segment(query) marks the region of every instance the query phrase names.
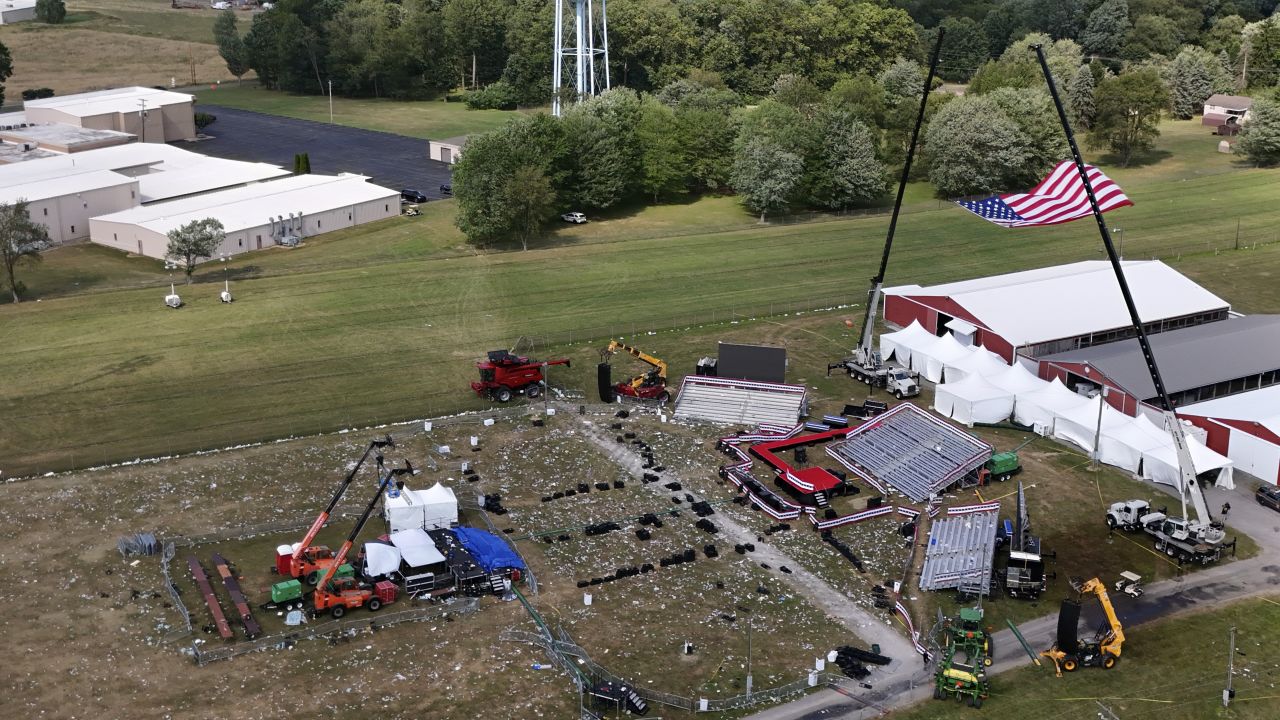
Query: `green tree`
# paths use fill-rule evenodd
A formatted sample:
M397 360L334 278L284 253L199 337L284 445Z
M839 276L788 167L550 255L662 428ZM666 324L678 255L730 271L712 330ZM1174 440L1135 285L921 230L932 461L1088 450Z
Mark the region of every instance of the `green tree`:
M65 19L66 13L66 9L64 0L37 0L35 8L36 19L40 22L48 24L61 24Z
M1091 126L1095 111L1095 77L1089 65L1082 65L1079 69L1066 88L1066 105L1072 121L1076 127L1086 129Z
M1131 26L1129 14L1129 6L1127 0L1104 0L1089 14L1087 24L1079 37L1079 41L1085 52L1091 55L1100 55L1106 57L1116 57Z
M680 141L678 120L674 111L651 96L642 99L639 125L636 129L636 136L640 149L641 178L639 182L640 190L657 204L661 197L687 193L686 161L685 150Z
M918 103L923 87L925 73L918 63L911 60L899 57L879 75L878 80L885 92L887 103L891 105L903 99L911 99Z
M945 59L938 71L940 77L953 82L966 82L988 57L988 46L986 33L978 22L973 19L965 17L948 17L939 24L945 32L942 51L942 55ZM930 52L934 42L931 37L928 45Z
M1179 119L1190 119L1201 111L1205 101L1214 91L1214 74L1218 67L1218 59L1205 50L1190 45L1182 49L1166 69L1166 79L1171 99L1172 116Z
M1243 126L1240 139L1236 144L1235 148L1256 166L1274 166L1280 163L1280 104L1270 98L1258 98L1250 109L1250 121Z
M1241 61L1242 69L1241 88L1269 88L1275 86L1280 75L1280 20L1273 16L1264 20L1247 24L1242 33Z
M611 74L615 83L639 90L648 90L664 86L682 76L686 71L695 51L694 27L682 19L676 4L666 0L615 0L608 4ZM539 27L539 40L544 43L545 28Z
M2 43L0 43L0 105L3 105L5 96L5 81L12 75L13 71L12 58L9 49Z
M249 71L249 51L239 33L237 26L237 17L233 10L228 9L220 13L214 22L213 35L220 55L224 61L229 72L240 82L243 75Z
M509 13L505 39L508 56L501 78L511 87L519 104L540 105L551 102L551 90L549 81L552 64L552 46L547 37L547 29L553 26L554 4L541 0L516 0ZM609 8L611 41L613 34L614 8L612 3ZM611 53L615 52L616 42L611 44ZM439 13L430 13L438 17Z
M883 127L885 111L885 94L883 88L870 76L863 72L855 76L843 78L836 82L828 92L826 102L830 107L849 112L857 119L872 127Z
M497 0L445 0L441 9L446 42L461 85L474 88L493 82L500 78L507 59L505 40L507 3Z
M765 138L753 138L741 143L735 150L731 181L732 186L738 193L744 206L758 214L762 224L768 215L786 211L790 205L792 194L802 178L803 168L800 157L783 149L780 145Z
M1032 0L1031 9L1034 29L1049 35L1056 39L1069 39L1078 37L1085 19L1085 8L1082 0Z
M1216 53L1224 50L1230 58L1235 58L1240 50L1242 39L1242 34L1246 24L1245 20L1239 15L1216 16L1209 30L1204 33L1202 43L1206 50Z
M566 199L582 209L603 209L611 207L626 199L636 191L642 173L640 145L635 134L641 115L639 98L634 91L624 88L616 88L575 106L565 112L561 122L573 161L570 180L558 187L565 188Z
M770 96L774 100L783 104L797 109L810 107L819 103L822 98L822 92L809 79L802 76L790 73L784 73L775 80L771 89Z
M1139 15L1133 22L1133 26L1126 35L1121 50L1121 57L1130 60L1142 60L1154 55L1170 56L1176 53L1182 41L1182 37L1176 22L1161 15Z
M0 261L4 265L5 278L14 303L19 303L21 285L16 278L16 272L18 265L26 263L38 263L41 259L41 253L51 245L47 229L44 225L32 221L29 215L29 202L19 198L16 202L0 204Z
M722 107L707 107L695 102L677 106L675 110L680 144L688 161L687 174L690 190L715 192L729 186L733 157L733 147L737 131L737 119Z
M523 250L527 252L529 240L540 235L546 223L553 214L557 201L556 193L543 169L535 165L523 165L515 169L506 184L506 200L511 209L515 233L520 241Z
M1069 148L1063 134L1057 113L1047 92L1038 88L999 88L986 96L996 105L1006 118L1013 122L1025 137L1028 154L1024 164L1007 167L1006 181L1009 187L1030 187L1040 180L1055 165L1069 155Z
M1114 153L1122 166L1127 166L1135 152L1149 149L1159 135L1158 124L1163 110L1169 105L1169 95L1158 73L1154 69L1146 68L1125 73L1116 77L1105 79L1098 87L1095 95L1096 109L1095 121L1088 136L1088 144L1095 149L1108 150Z
M191 283L193 274L201 259L211 258L225 240L224 226L216 218L207 218L187 223L176 229L169 231L166 257L176 262L183 262L187 284Z
M1021 37L1034 29L1032 0L1003 0L988 12L983 20L983 28L988 40L988 50L990 55L997 56L1003 52L1014 38Z
M1074 41L1067 39L1053 41L1048 35L1041 33L1030 33L1011 43L997 61L987 62L970 81L969 91L978 94L986 93L1001 87L1043 87L1044 80L1034 48L1037 44L1042 47L1048 65L1057 85L1063 88L1082 62L1082 51Z
M948 103L939 110L926 131L926 143L929 177L940 195L952 197L1014 189L1017 184L1015 178L1025 174L1024 169L1033 159L1032 141L989 96L967 95Z
M876 156L877 140L873 132L850 112L827 108L818 117L819 135L821 139L820 149L805 167L806 172L812 176L809 203L827 209L841 209L878 198L884 194L886 186L885 171Z

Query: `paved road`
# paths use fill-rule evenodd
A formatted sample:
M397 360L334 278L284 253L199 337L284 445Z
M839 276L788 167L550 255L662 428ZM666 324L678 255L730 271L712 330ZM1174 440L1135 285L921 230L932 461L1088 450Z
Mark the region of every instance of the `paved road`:
M1210 488L1205 494L1210 508L1216 511L1225 502L1231 503L1230 524L1250 534L1260 547L1259 555L1249 560L1224 564L1201 570L1183 579L1168 580L1148 586L1145 595L1138 600L1112 594L1118 616L1126 627L1185 612L1205 609L1249 596L1280 593L1280 514L1256 503L1246 483L1241 483L1235 491ZM870 690L850 682L843 693L827 690L812 694L788 704L768 709L751 716L752 720L810 720L838 718L857 720L876 717L891 709L904 707L929 698L932 692L932 675L921 666L899 664L869 678ZM1010 631L1005 630L995 635L995 662L989 673L995 675L1021 666L1029 661ZM1050 647L1055 639L1057 615L1053 614L1023 624L1018 627L1035 650ZM1096 604L1086 604L1084 627L1097 626L1099 616L1089 616L1089 610L1099 612Z
M451 165L428 159L427 140L337 125L264 114L245 110L202 104L199 110L215 115L218 119L204 131L213 138L193 144L190 149L212 156L237 160L265 162L292 169L295 154L308 152L313 172L327 174L351 172L369 176L374 183L394 189L414 188L433 198L440 198L439 186L451 182Z

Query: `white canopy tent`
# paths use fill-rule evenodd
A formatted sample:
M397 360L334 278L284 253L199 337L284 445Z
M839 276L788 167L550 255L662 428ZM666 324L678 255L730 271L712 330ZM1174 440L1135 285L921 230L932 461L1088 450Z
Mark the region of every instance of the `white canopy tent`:
M1007 419L1014 410L1014 395L998 388L985 380L981 375L973 373L956 382L950 382L936 386L935 403L935 410L941 414L969 426L975 423L996 423Z
M384 501L384 515L388 523L389 531L393 533L411 529L427 529L448 528L457 523L458 519L457 500L452 490L438 483L427 490L402 489L397 497L387 497Z
M401 562L401 551L395 546L381 542L369 542L364 544L365 558L365 572L367 576L374 577L389 574L398 570Z
M1089 452L1094 452L1095 438L1099 431L1099 421L1101 425L1101 432L1108 432L1127 424L1131 419L1105 402L1100 394L1092 398L1086 398L1085 403L1064 409L1056 413L1052 434L1055 439L1066 440ZM1098 417L1101 408L1101 418Z
M958 381L970 375L976 375L986 377L999 374L1010 367L1001 357L982 347L972 345L967 347L968 354L945 364L945 380L949 383Z
M882 360L887 362L892 355L898 363L906 367L910 367L911 356L915 348L932 344L936 338L933 334L922 327L918 321L913 320L911 324L902 330L890 333L885 333L880 336L880 351Z
M425 528L429 529L448 528L458 523L458 504L453 490L437 482L433 487L417 493L419 499L424 505Z
M1038 434L1048 435L1053 432L1056 417L1063 411L1086 404L1089 400L1070 391L1056 377L1042 389L1017 395L1014 410L1015 421L1020 424L1033 427Z
M1022 365L1017 363L1010 366L1006 365L998 374L988 375L985 379L993 385L1017 396L1045 389L1050 385L1047 381L1040 379Z
M1133 419L1136 425L1145 433L1160 440L1160 444L1143 452L1140 476L1163 484L1176 485L1179 471L1179 462L1172 438L1167 430L1156 425L1144 416ZM1230 459L1210 449L1194 437L1187 435L1186 440L1190 451L1197 476L1216 471L1215 485L1229 489L1234 489L1233 464Z
M944 369L946 365L969 355L969 351L949 333L940 337L935 338L932 343L913 349L911 357L911 369L935 384L942 382Z
M439 551L426 531L419 528L390 533L390 541L400 553L405 563L412 567L422 567L444 562L445 558Z

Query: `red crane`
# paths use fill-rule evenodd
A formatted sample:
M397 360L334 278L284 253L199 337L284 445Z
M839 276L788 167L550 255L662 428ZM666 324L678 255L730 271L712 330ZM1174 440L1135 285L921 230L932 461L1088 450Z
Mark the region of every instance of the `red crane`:
M362 530L384 490L389 487L396 476L415 473L412 467L407 461L405 467L391 469L380 481L379 486L346 540L317 583L313 596L313 603L315 614L328 609L334 618L341 618L348 609L367 607L371 612L396 599L397 586L389 581L382 581L371 587L353 577L334 578L335 572L345 561L357 537Z
M341 563L333 564L334 556L328 546L315 546L311 545L320 529L327 523L332 512L363 465L373 451L388 447L395 448L394 442L389 434L380 439L372 440L356 464L339 485L327 506L319 515L308 530L302 541L295 548L289 549L284 545L277 553L276 570L279 574L294 578L304 577L308 584L314 585L322 572L330 567L338 567ZM379 465L381 465L381 455L379 455Z

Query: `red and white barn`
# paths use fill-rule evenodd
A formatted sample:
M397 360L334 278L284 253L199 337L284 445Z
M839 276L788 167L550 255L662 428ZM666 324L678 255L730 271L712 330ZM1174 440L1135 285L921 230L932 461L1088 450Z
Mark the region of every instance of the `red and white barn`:
M951 333L963 344L977 344L1012 362L1016 356L1032 358L1133 337L1129 317L1110 264L1104 261L1085 261L1076 263L926 287L910 285L885 289L884 313L887 324L904 328L916 321L935 336ZM1231 305L1159 261L1124 261L1125 275L1149 334L1227 319Z
M1280 384L1270 387L1220 398L1179 408L1178 414L1207 432L1207 445L1212 449L1230 458L1237 467L1269 483L1280 484Z

